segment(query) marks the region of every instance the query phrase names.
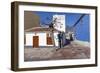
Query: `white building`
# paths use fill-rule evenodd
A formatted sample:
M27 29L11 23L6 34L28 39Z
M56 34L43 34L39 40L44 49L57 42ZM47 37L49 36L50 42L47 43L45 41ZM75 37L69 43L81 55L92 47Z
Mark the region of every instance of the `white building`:
M25 36L24 34L25 37L25 41L24 39L25 43L24 41L25 46L31 46L35 47L46 46L58 46L58 31L62 31L65 32L65 16L63 15L53 15L53 20L56 18L54 26L54 29L53 34L50 28L44 27L34 27L30 29L25 31Z
M38 28L34 28L26 32L25 33L25 46L31 46L35 47L46 46L54 46L55 43L55 46L58 46L58 36L57 38L58 31L56 30L54 30L54 34L53 35L54 35L54 39L52 39L52 35L51 36L52 33L49 28L48 28L36 27ZM53 42L53 40L54 40L54 41Z

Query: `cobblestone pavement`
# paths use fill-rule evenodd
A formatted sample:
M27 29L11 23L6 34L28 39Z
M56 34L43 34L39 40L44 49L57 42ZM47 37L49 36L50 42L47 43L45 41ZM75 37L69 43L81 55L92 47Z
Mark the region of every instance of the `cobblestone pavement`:
M83 46L75 43L71 43L73 44L68 45L63 48L59 49L55 48L46 48L48 47L42 48L44 47L40 48L35 48L29 47L25 47L24 54L24 60L27 61L34 61L49 60L54 60L69 59L86 59L90 58L90 48L87 46Z

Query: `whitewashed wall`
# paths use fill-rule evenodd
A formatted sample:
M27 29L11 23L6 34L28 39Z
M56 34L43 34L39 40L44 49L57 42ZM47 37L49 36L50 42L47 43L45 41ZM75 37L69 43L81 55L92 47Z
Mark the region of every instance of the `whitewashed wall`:
M24 46L33 46L34 42L33 44L33 36L40 36L39 37L39 46L54 46L52 45L47 45L47 41L46 38L47 36L45 32L38 33L35 35L34 31L33 33L26 33L26 45Z
M58 35L57 37L58 33L56 33L58 32L54 33L54 37L55 45L58 46Z
M34 42L33 44L33 36L40 36L39 37L39 46L44 46L45 45L46 47L46 33L38 33L35 35L35 33L27 33L26 36L26 46L33 46Z
M25 46L33 46L34 42L33 44L33 36L38 36L39 36L39 46L54 46L52 45L47 45L47 41L46 38L47 36L45 32L38 33L35 35L35 33L33 32L31 33L26 33L26 42ZM54 33L54 37L55 45L58 46L58 36L57 38L58 33L56 33L58 32Z

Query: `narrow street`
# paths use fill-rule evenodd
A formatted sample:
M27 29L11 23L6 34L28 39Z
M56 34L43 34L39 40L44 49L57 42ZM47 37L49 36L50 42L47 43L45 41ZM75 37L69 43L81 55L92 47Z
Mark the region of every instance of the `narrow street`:
M59 49L55 48L25 48L24 53L25 51L24 56L24 61L34 61L49 60L54 60L69 59L86 59L90 58L90 48L87 46L80 45L77 43L73 43L69 45L68 45L63 48Z

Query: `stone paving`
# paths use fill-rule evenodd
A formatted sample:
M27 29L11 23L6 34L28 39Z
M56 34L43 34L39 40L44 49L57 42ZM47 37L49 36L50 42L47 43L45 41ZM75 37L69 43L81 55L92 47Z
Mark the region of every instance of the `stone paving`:
M71 43L73 44L68 45L63 48L59 49L55 48L50 47L52 48L46 48L48 47L42 48L44 47L40 48L36 48L28 47L30 48L26 47L25 46L24 55L24 60L27 61L34 61L49 60L54 60L69 59L86 59L90 58L90 48L87 46L80 45L76 43Z

